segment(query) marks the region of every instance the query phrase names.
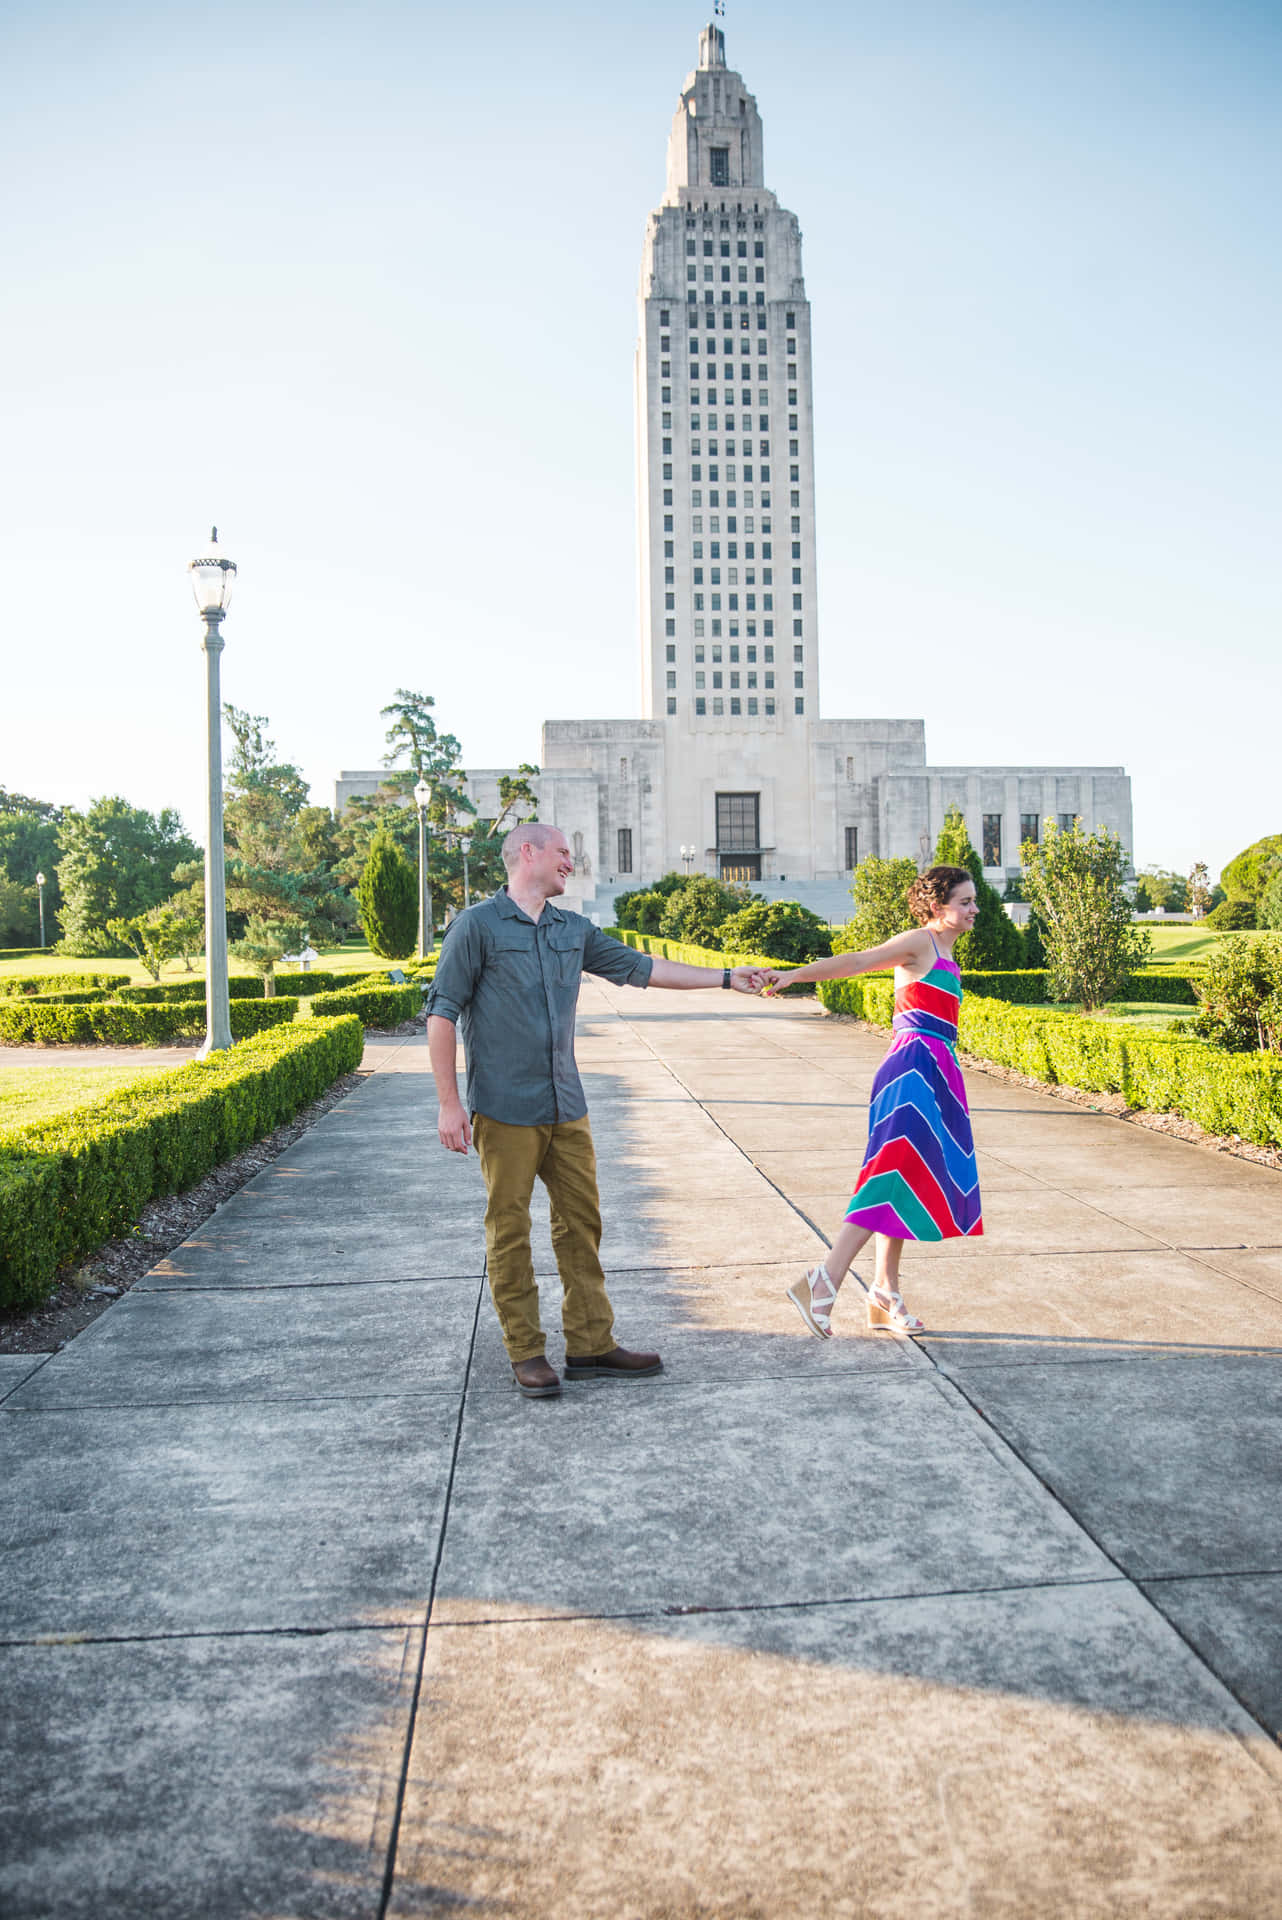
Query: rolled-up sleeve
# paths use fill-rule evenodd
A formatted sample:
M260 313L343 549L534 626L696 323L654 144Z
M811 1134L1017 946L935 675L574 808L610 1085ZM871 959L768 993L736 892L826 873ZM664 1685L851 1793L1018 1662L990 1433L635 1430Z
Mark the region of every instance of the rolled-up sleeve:
M653 957L610 937L594 926L590 926L585 939L583 969L617 984L627 984L643 988L648 986L653 968Z
M429 1016L435 1014L457 1023L463 1011L471 1001L484 959L484 936L479 920L463 914L452 924L444 937L426 1007Z

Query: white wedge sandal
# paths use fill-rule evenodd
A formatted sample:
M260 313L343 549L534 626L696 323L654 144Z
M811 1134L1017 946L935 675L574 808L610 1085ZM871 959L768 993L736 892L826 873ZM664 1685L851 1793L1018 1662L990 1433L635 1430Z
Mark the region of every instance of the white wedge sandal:
M915 1334L925 1332L925 1323L907 1310L901 1294L875 1283L867 1292L867 1320L870 1328L886 1328L896 1332Z
M841 1284L832 1280L823 1264L807 1272L805 1277L787 1290L787 1296L797 1309L811 1332L822 1338L831 1337L830 1314Z

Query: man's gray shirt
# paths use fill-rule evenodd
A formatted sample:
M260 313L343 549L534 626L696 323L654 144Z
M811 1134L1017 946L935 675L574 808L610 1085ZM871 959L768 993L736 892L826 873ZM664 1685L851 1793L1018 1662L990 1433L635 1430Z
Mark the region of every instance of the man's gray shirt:
M574 1058L575 1009L583 970L619 984L648 985L654 960L605 935L585 917L546 903L536 923L502 889L453 919L444 937L426 1010L458 1024L467 1057L467 1110L510 1125L545 1125L582 1119L588 1109Z

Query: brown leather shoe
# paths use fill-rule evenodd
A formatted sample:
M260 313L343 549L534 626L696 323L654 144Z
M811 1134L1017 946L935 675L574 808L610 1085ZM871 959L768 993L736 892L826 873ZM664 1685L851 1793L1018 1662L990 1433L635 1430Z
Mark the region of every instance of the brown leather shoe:
M513 1380L521 1392L528 1397L555 1397L561 1393L561 1380L543 1355L537 1355L512 1365Z
M578 1357L566 1356L565 1379L572 1380L595 1378L633 1379L653 1376L663 1371L660 1354L653 1352L633 1352L617 1346L604 1355L592 1357Z

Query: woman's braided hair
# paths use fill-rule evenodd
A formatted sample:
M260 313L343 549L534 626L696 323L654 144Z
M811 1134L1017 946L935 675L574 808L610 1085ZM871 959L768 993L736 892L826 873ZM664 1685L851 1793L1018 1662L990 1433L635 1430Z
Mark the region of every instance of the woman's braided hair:
M969 869L951 865L935 865L922 872L908 889L907 900L909 911L919 926L923 926L947 905L952 893L959 885L974 881Z

